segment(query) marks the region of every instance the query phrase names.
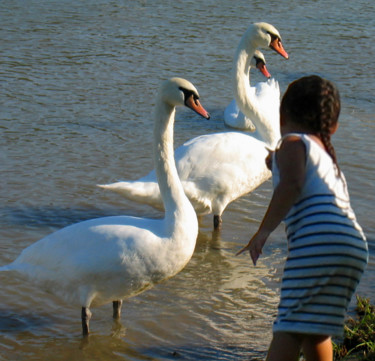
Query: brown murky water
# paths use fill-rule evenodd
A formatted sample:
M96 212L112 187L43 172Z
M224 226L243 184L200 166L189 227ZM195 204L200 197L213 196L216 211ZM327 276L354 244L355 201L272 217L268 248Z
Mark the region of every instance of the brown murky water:
M340 88L343 106L340 129L334 139L341 166L348 180L353 206L369 239L371 254L370 264L358 291L375 301L374 273L374 163L374 67L371 43L375 28L375 8L364 1L348 3L302 1L297 5L289 1L184 1L37 1L5 0L0 3L0 82L1 86L0 149L0 265L6 264L14 259L22 249L51 232L74 222L99 216L125 214L160 217L160 213L146 206L124 201L116 195L96 188L96 183L106 183L120 179L136 179L151 170L152 116L155 90L161 81L172 76L186 77L196 85L200 92L202 103L212 114L211 120L202 120L182 110L178 112L175 128L176 147L196 135L223 131L223 110L232 98L229 80L232 57L240 37L251 22L268 21L278 28L291 59L286 61L269 50L264 50L269 71L279 81L282 92L289 82L307 73L318 73L335 81ZM223 230L219 233L212 232L212 216L203 217L194 255L187 267L174 278L135 298L125 301L122 324L112 324L110 304L93 310L92 333L89 344L81 341L80 310L9 275L0 274L0 360L255 360L264 357L271 335L271 327L278 300L278 283L285 254L285 245L282 227L273 234L258 267L253 268L247 257L233 257L256 228L271 194L271 182L266 182L255 192L231 204L224 214ZM264 80L254 73L251 82Z

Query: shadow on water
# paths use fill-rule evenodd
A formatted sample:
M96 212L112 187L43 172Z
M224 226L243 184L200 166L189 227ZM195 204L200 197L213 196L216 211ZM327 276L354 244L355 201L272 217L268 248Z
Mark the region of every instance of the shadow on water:
M211 344L199 344L195 343L175 344L166 340L161 345L153 346L143 346L140 339L136 344L126 338L126 328L119 322L113 322L111 335L90 334L86 339L77 334L68 335L64 333L57 334L52 330L58 321L51 317L30 312L0 309L0 335L7 335L18 341L22 339L23 344L31 348L37 347L41 343L46 344L53 343L53 347L61 352L55 353L54 360L65 360L68 354L71 360L82 360L83 354L85 360L91 357L103 357L103 359L122 360L182 360L186 361L195 360L239 360L250 359L255 361L264 359L264 354L256 349L223 343L217 344L214 339ZM48 353L48 348L43 350L42 354Z
M187 343L182 345L164 345L148 347L129 344L125 338L117 339L112 337L94 336L90 336L80 341L79 348L87 354L99 349L106 349L106 344L109 343L113 346L111 352L121 359L132 360L172 360L191 361L204 360L208 361L213 360L246 360L259 361L264 359L264 352L252 349L251 347L235 346L228 344L219 344L213 343L212 345L202 344L191 344Z
M0 333L11 333L13 334L25 332L29 332L35 329L43 329L49 326L55 322L53 319L33 312L25 311L16 311L8 309L0 309Z
M211 346L209 345L194 345L178 346L174 349L171 347L167 349L165 348L152 348L139 350L142 355L150 355L152 360L182 360L186 361L203 360L241 360L248 359L253 361L262 360L264 359L264 353L258 352L249 348L227 345L224 344L219 347L216 345Z
M95 218L124 215L128 216L152 218L160 218L164 215L160 212L147 206L135 204L135 207L128 208L112 207L69 207L45 206L32 206L6 207L0 208L0 226L15 226L33 228L42 228L47 227L59 229L72 224ZM221 230L214 230L211 224L212 215L210 214L204 217L199 217L200 231L200 236L206 239L210 238L210 248L214 248L219 247L221 239Z
M1 217L0 224L9 225L14 225L24 227L38 228L43 227L61 228L72 224L87 220L101 217L123 215L139 216L140 217L144 216L145 211L139 210L134 210L130 213L118 208L111 208L103 209L88 207L73 208L67 207L68 208L50 206L30 207L25 206L17 208L5 207L0 210Z

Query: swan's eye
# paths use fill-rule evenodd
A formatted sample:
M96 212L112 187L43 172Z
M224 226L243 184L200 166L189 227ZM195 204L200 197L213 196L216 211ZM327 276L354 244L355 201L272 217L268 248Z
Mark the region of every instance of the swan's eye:
M183 92L185 101L186 104L186 100L190 98L191 97L193 97L194 101L198 100L199 98L199 97L194 91L186 89L186 88L179 87L179 89Z
M269 32L267 32L268 36L269 34L271 38L271 41L273 41L277 39L278 39L278 35L277 37L276 35Z
M264 60L258 57L254 56L255 62L256 62L256 66L258 66L260 64L265 65L265 64Z
M271 39L271 43L276 42L279 44L280 42L281 44L281 38L278 36L269 32L266 32L270 35Z

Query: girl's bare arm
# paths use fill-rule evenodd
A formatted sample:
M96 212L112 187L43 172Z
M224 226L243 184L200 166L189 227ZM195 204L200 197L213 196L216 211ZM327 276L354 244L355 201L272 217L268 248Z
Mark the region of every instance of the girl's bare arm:
M295 202L301 191L305 180L305 172L306 154L305 145L298 136L291 136L284 139L276 155L276 159L280 175L280 179L279 183L275 189L271 200L267 210L258 230L254 236L250 240L248 244L235 255L238 255L248 250L255 266L257 260L268 237L277 227L285 217Z

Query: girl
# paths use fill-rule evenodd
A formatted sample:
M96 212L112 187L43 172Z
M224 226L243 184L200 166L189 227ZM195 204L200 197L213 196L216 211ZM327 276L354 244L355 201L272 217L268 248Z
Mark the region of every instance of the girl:
M273 156L272 167L274 191L270 204L258 230L248 243L237 255L248 250L255 266L266 240L274 229L284 220L288 242L288 254L283 275L278 313L273 329L273 338L267 356L267 361L294 361L299 359L301 349L307 361L318 360L331 361L333 357L331 336L342 335L345 314L349 303L367 263L368 255L367 242L351 208L345 178L338 165L335 152L330 140L332 134L337 130L340 107L339 93L332 83L317 76L307 76L291 83L283 97L280 108L280 121L282 138Z

